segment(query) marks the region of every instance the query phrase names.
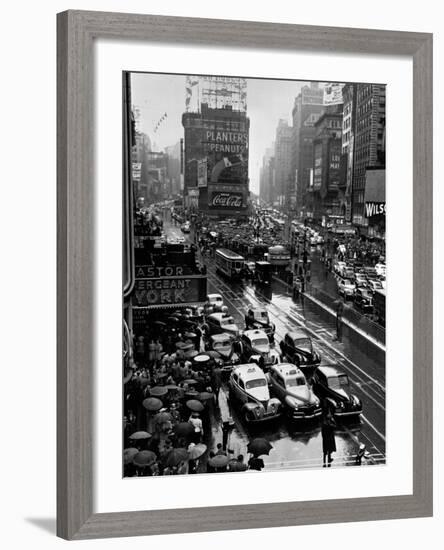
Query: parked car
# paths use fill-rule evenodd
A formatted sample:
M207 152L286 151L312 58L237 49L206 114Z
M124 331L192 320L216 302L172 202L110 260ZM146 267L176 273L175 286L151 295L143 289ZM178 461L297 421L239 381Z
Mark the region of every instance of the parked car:
M219 353L224 364L223 369L225 371L231 371L233 365L239 364L240 358L238 354L236 353L234 343L234 336L227 333L220 333L216 334L209 335L206 345L206 351L215 351Z
M263 365L265 369L270 365L276 362L276 353L272 353L268 336L262 329L252 329L244 331L240 339L239 346L242 360L247 361L253 360L258 362L261 356L263 359Z
M240 407L241 414L245 421L251 423L274 419L280 416L282 411L282 405L278 398L270 396L268 382L265 374L256 364L250 363L240 365L232 370L229 381L229 392L230 398L234 403Z
M344 299L353 298L354 293L356 288L356 286L351 279L339 278L337 282L337 286L338 292L340 295L344 297Z
M270 342L274 342L275 326L269 319L268 311L263 307L256 307L254 308L249 308L245 316L245 321L246 329L262 329L267 335Z
M370 291L366 288L357 288L354 295L354 301L355 305L365 313L371 313L373 310L373 304L372 295Z
M380 280L370 279L367 282L367 288L373 293L377 290L382 290L384 289L382 284Z
M235 323L233 317L226 314L222 312L216 312L218 313L213 313L207 316L207 323L210 335L214 334L223 333L227 333L236 337L240 334L239 327Z
M313 369L321 363L321 358L318 352L313 347L312 341L304 329L299 329L286 334L284 338L280 343L280 346L284 359L286 358L288 362L296 365L309 377L312 373Z
M355 272L354 278L354 282L356 286L357 287L361 287L366 286L367 282L367 277L361 272Z
M336 417L359 416L362 412L362 404L359 398L350 392L348 375L339 368L335 366L320 366L315 370L312 380L312 384L313 390L318 397L332 413Z
M209 313L217 312L221 312L223 307L224 307L224 303L223 298L221 294L214 293L212 294L208 294L206 298L205 307L206 311Z
M271 367L268 377L270 387L272 394L279 398L285 408L286 408L290 418L294 420L308 420L321 417L322 412L321 403L319 398L315 395L312 389L307 383L306 377L301 370L294 365L289 363L282 363Z

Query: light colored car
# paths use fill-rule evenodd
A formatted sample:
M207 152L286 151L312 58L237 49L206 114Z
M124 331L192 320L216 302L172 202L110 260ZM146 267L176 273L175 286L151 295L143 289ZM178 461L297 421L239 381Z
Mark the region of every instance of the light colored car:
M221 312L209 314L207 318L207 322L209 329L209 333L212 334L227 333L236 337L240 334L239 327L235 323L233 317Z
M367 277L362 273L355 273L354 280L356 287L359 287L366 286L367 281Z
M377 290L383 290L384 287L383 286L380 280L370 279L367 282L367 287L370 291L374 293Z
M268 381L264 372L254 363L240 365L232 370L229 381L229 389L230 399L240 406L242 416L246 422L257 422L274 419L280 416L282 407L279 399L275 397L270 396Z
M282 363L271 367L268 377L270 387L272 394L279 398L279 399L286 408L290 417L294 420L308 420L321 417L322 409L320 400L314 393L307 381L302 371L294 365L289 363Z
M375 265L375 269L378 276L383 277L387 276L386 275L386 265L382 263L379 263Z
M333 268L336 274L341 275L342 275L342 270L346 267L346 263L342 261L335 261L333 264Z
M208 294L206 298L206 307L207 309L213 311L211 312L216 312L221 311L224 304L223 298L221 294L214 293L212 294Z
M354 294L356 287L356 285L349 279L339 278L337 284L338 293L345 298L352 298Z

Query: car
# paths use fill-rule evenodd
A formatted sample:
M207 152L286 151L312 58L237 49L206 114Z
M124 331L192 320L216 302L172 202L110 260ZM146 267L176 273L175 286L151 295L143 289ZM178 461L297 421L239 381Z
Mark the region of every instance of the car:
M246 329L262 329L266 334L270 342L274 342L275 326L269 319L268 311L263 307L252 307L247 310L245 317L245 321Z
M181 231L184 233L190 233L190 224L187 222L186 222L181 225Z
M371 267L367 266L363 268L364 272L366 275L368 279L377 279L378 277L378 275L376 269L373 267Z
M353 298L354 293L356 288L356 286L351 279L341 278L339 278L337 282L337 288L339 295L343 296L345 300L346 299L349 298Z
M282 411L282 405L279 399L275 397L271 398L267 379L265 374L255 363L247 363L235 367L232 371L228 382L230 400L240 407L241 417L248 423L252 423L275 419L281 415Z
M342 275L342 270L346 267L346 263L342 261L339 261L335 260L333 264L333 268L334 272L338 275Z
M344 417L359 416L362 412L362 404L360 399L355 395L350 392L349 376L338 367L334 365L332 366L319 366L315 371L313 375L312 382L313 391L329 411L336 417L340 418Z
M224 303L223 298L221 294L213 293L214 294L209 294L206 296L205 309L206 309L208 313L219 312L221 312L223 307L224 307Z
M272 358L270 355L270 343L267 335L264 330L258 329L251 329L249 330L245 330L241 336L239 346L241 355L244 360L248 360L251 356L256 355L260 357L262 356L266 365L272 363Z
M373 310L373 301L371 292L365 287L356 288L353 300L355 305L365 313L371 313Z
M353 280L355 276L355 273L354 268L347 265L345 268L344 267L341 274L343 278Z
M235 351L234 340L233 336L228 333L219 333L217 334L213 334L209 336L206 345L206 351L215 351L219 353L224 364L223 369L225 371L231 371L232 365L239 363L240 359L239 355Z
M367 282L367 288L373 293L377 290L382 290L384 289L382 284L380 280L373 279L369 279Z
M280 343L280 347L283 356L288 362L296 365L308 376L312 374L312 370L321 362L321 358L318 352L313 347L312 340L305 330L300 329L285 333L284 339Z
M379 263L375 265L375 269L378 276L381 277L385 277L386 273L386 265L382 263Z
M283 363L272 366L269 372L268 377L271 393L280 399L283 405L286 409L289 417L294 420L309 420L319 418L322 414L321 400L314 394L312 389L308 383L304 374L299 368L290 363Z
M367 278L363 273L359 272L355 272L354 279L353 279L355 284L357 288L360 287L366 286L367 282Z
M214 334L223 333L227 333L236 337L240 334L239 327L235 323L233 317L226 314L222 312L213 313L208 315L206 319L210 335Z

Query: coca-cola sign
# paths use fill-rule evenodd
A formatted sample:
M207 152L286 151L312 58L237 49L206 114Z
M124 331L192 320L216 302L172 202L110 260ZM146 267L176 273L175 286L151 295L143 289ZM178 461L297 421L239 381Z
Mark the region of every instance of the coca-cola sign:
M243 205L242 202L243 195L240 193L220 192L216 192L212 194L210 206L217 208L231 208L233 209L238 208L242 208Z

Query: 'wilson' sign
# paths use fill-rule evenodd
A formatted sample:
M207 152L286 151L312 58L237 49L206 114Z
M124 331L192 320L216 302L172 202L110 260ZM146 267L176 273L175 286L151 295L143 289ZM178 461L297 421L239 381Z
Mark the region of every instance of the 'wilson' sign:
M386 214L386 203L384 202L366 202L365 205L365 216L368 218L372 218L372 217L381 215L385 216Z

